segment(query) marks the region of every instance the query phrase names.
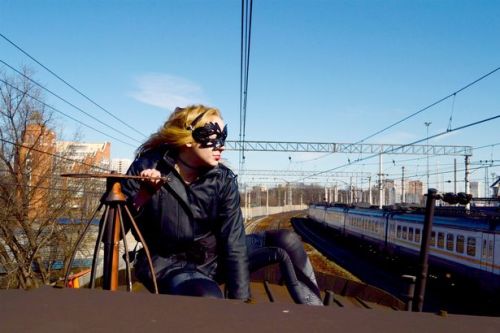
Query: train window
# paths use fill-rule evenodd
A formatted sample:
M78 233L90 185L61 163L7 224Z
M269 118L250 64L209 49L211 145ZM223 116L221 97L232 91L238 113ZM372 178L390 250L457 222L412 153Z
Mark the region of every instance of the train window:
M446 245L446 249L449 251L453 251L454 245L454 235L449 233L447 235Z
M489 259L493 257L493 241L484 239L483 242L482 253L482 257L485 258Z
M473 237L468 237L467 240L467 255L471 256L475 256L476 252L476 239Z
M407 239L407 227L405 226L403 226L402 231L402 237L403 239Z
M411 227L409 227L408 232L408 240L413 241L413 239L414 229Z
M442 232L438 232L438 236L437 245L439 248L444 248L444 233Z
M421 240L420 233L421 230L418 228L416 228L415 231L415 239L414 239L416 243L420 243Z
M431 237L430 246L435 247L436 245L436 235L435 231L432 231L431 233Z
M462 235L457 235L456 244L456 252L459 253L464 253L464 243L465 237Z
M401 227L399 224L397 227L397 238L401 238Z

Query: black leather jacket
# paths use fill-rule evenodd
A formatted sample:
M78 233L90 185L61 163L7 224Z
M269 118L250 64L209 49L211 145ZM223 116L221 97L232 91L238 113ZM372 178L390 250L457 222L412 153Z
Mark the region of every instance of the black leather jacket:
M162 176L168 178L165 183L136 214L135 219L152 254L164 257L178 258L182 261L193 262L192 258L186 258L182 255L201 244L212 244L204 248L203 258L194 260L197 269L212 278L218 264L226 284L229 298L244 299L249 298L249 281L248 262L243 221L240 206L240 199L236 177L230 169L221 164L209 170L189 185L185 184L174 167L174 161L168 151L155 151L145 153L134 161L126 174L139 175L142 170L154 168L161 172ZM131 201L139 191L140 183L134 179L129 179L122 182L123 191ZM216 243L203 241L211 238L213 241L215 235Z

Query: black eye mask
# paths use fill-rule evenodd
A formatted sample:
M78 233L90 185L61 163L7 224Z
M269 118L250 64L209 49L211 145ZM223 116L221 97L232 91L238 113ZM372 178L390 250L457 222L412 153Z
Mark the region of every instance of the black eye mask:
M192 132L192 136L195 141L201 145L201 148L214 148L216 149L224 146L227 135L227 125L225 125L222 131L218 123L208 122L202 127L195 128ZM215 135L215 137L210 137Z

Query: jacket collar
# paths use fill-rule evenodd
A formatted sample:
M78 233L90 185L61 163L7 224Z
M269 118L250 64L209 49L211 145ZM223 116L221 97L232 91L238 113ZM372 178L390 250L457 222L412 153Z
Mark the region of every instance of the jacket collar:
M160 162L165 164L170 170L169 171L174 173L182 182L182 179L176 170L175 167L176 159L175 161L176 156L175 152L169 149L166 149L160 161ZM208 169L200 174L199 179L202 179L207 177L210 176L219 174L221 171L219 165L216 166ZM161 168L161 165L157 167Z
M185 184L180 175L175 168L175 154L172 150L167 150L159 160L156 168L167 176L167 180L164 186L170 192L177 198L184 207L190 216L193 216L190 206ZM221 173L220 166L215 167L207 170L205 173L201 174L197 181L198 182L202 181L208 177L212 177Z

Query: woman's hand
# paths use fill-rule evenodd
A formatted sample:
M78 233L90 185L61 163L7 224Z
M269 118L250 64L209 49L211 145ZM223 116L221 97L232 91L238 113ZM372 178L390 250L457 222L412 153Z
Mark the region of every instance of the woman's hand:
M140 172L140 176L145 177L141 181L141 185L139 190L133 201L133 206L138 210L148 201L149 201L154 193L162 186L164 182L159 171L155 169L146 169Z
M163 186L163 180L161 177L161 172L155 169L145 169L140 172L140 176L146 177L143 180L145 183L155 190L156 190L161 187L162 184Z

